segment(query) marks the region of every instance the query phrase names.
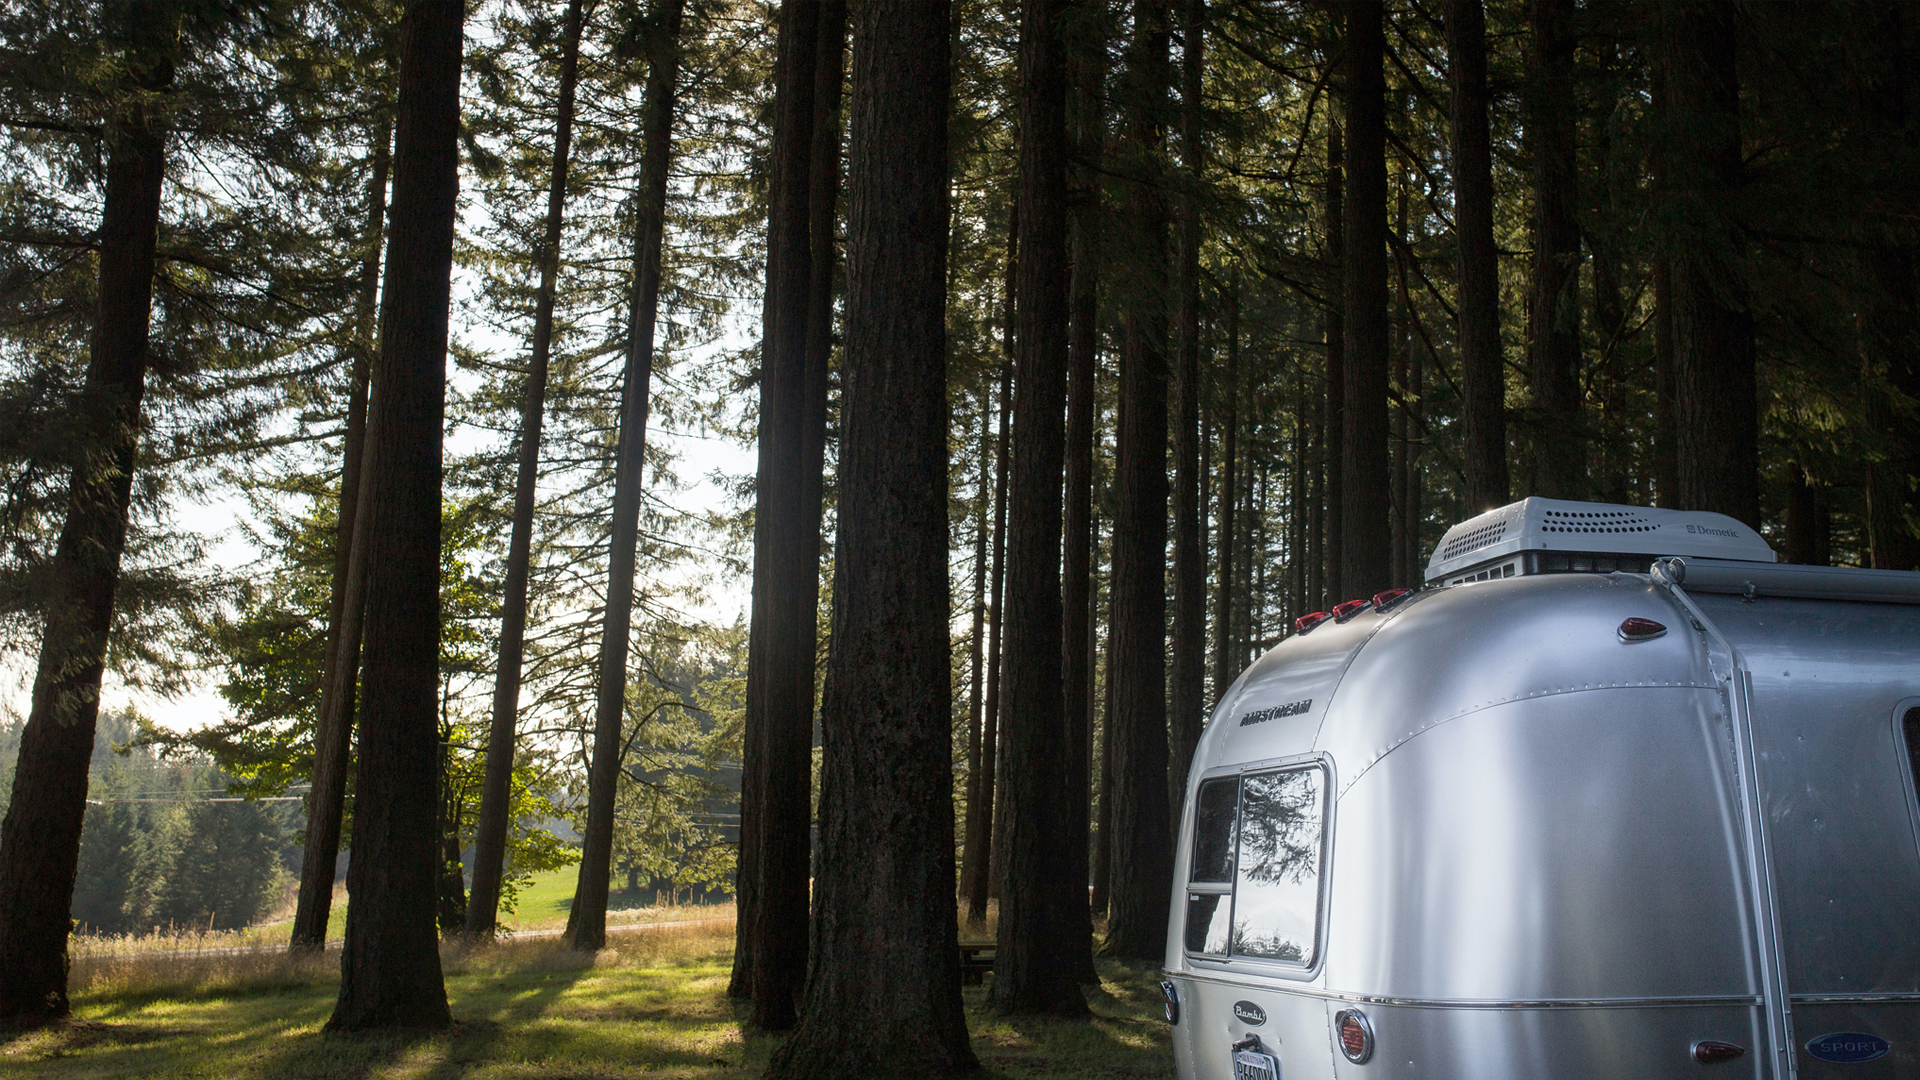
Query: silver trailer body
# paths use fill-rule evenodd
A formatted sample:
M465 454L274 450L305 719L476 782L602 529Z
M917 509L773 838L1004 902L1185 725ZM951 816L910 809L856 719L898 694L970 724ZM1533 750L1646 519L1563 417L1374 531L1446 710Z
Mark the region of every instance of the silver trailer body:
M1920 1077L1920 831L1914 759L1920 742L1920 576L1689 559L1653 561L1649 573L1524 573L1426 591L1286 639L1249 668L1224 697L1198 745L1181 818L1166 961L1178 1071L1183 1080L1225 1080L1269 1056L1285 1080L1380 1076L1415 1078ZM1345 1014L1368 1029L1365 1045L1342 1049Z

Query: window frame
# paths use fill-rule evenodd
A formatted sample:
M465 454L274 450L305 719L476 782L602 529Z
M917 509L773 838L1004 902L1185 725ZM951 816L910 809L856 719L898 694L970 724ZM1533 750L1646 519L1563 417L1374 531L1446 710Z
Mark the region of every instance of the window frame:
M1191 963L1203 964L1212 970L1235 971L1299 981L1316 979L1324 966L1328 932L1327 924L1332 879L1333 839L1335 825L1337 776L1331 756L1322 752L1238 763L1206 770L1193 789L1196 796L1183 815L1187 860L1181 886L1179 939L1183 956ZM1186 923L1192 895L1206 894L1227 896L1230 926L1240 877L1241 816L1245 800L1244 781L1245 776L1316 768L1321 772L1321 825L1318 875L1311 964L1234 954L1229 936L1228 952L1223 955L1195 952L1186 948ZM1236 780L1235 825L1232 880L1225 883L1191 881L1197 824L1199 787L1211 781L1230 778Z
M1891 734L1897 750L1900 769L1907 798L1910 826L1913 830L1916 853L1920 851L1920 747L1909 742L1906 732L1906 720L1909 714L1920 710L1920 697L1909 697L1898 702L1892 711Z

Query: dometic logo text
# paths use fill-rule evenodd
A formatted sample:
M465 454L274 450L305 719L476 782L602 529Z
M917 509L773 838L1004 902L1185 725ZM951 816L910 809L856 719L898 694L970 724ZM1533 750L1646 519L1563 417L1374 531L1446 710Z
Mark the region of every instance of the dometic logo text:
M1720 536L1735 538L1739 535L1737 531L1732 529L1714 528L1689 524L1685 527L1690 534L1696 534Z
M1262 723L1273 719L1295 716L1307 712L1312 703L1312 699L1305 699L1300 701L1250 712L1244 715L1240 721L1238 726L1247 726Z

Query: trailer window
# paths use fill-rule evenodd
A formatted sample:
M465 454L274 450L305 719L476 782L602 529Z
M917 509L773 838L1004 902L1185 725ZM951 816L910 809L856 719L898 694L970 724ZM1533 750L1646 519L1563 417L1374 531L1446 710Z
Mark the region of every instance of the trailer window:
M1231 777L1203 782L1199 790L1195 811L1195 832L1190 861L1190 887L1184 943L1189 952L1225 957L1229 941L1237 807L1239 796L1239 778Z
M1316 941L1322 856L1323 782L1321 769L1309 768L1243 776L1242 781L1231 954L1312 965Z
M1233 880L1234 826L1238 796L1238 778L1228 778L1208 781L1201 785L1196 808L1195 838L1192 851L1190 880L1197 882L1229 883Z
M1920 795L1920 707L1914 707L1907 710L1902 719L1902 728L1915 788L1916 795Z

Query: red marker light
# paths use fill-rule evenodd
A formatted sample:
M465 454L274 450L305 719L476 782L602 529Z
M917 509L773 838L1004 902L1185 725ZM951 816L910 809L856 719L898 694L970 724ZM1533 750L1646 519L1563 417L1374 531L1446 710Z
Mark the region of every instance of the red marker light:
M1296 634L1304 634L1332 617L1329 612L1314 612L1296 619L1294 625Z
M1618 628L1618 635L1622 641L1630 643L1655 639L1666 634L1667 626L1653 620L1637 617L1630 617L1623 621Z
M1383 612L1412 594L1413 590L1406 588L1395 588L1378 593L1372 599L1372 604L1375 610Z
M1369 1022L1363 1013L1355 1008L1336 1013L1335 1021L1340 1047L1345 1057L1354 1064L1364 1064L1371 1058L1374 1048L1374 1036Z
M1332 613L1335 621L1343 623L1356 615L1371 606L1372 601L1365 599L1358 599L1344 602L1335 606Z
M1692 1055L1697 1062L1703 1064L1714 1064L1734 1060L1743 1056L1745 1052L1742 1047L1728 1043L1710 1040L1702 1040L1692 1045Z

